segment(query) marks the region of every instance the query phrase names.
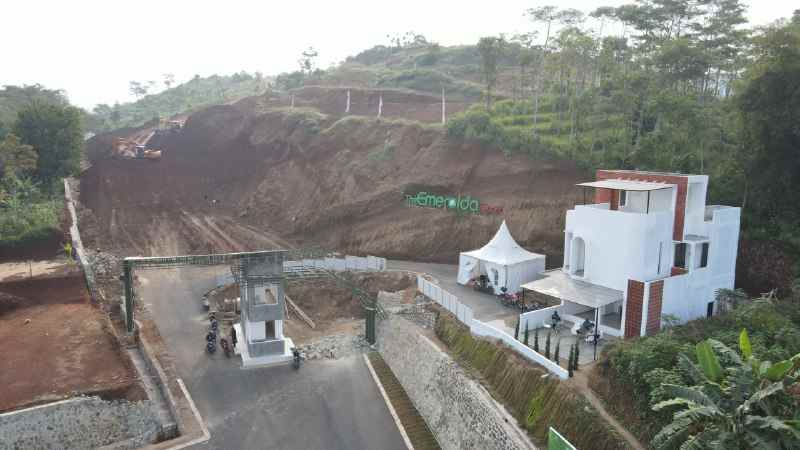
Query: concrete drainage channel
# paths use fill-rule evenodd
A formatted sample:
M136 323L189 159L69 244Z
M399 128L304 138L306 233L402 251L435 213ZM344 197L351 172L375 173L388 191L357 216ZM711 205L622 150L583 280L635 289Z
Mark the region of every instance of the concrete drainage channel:
M404 430L401 430L410 442L410 448L421 450L427 449L436 450L441 449L427 424L414 405L397 378L378 352L370 352L366 357L368 362L377 378L394 411Z

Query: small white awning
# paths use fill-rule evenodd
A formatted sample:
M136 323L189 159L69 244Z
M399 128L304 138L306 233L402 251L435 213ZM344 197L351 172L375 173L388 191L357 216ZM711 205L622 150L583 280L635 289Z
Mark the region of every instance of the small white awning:
M623 292L621 291L590 283L573 279L561 269L554 269L538 275L536 279L521 286L522 289L536 292L562 300L593 308L597 308L623 300Z
M651 191L670 188L675 185L662 183L630 180L610 179L591 182L578 183L577 186L630 191Z

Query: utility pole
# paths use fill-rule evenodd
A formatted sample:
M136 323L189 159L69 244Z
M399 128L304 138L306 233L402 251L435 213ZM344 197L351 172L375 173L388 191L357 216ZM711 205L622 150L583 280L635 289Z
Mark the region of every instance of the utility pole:
M382 112L383 104L382 94L380 94L379 99L378 109L378 113L377 117L379 118L382 116Z
M291 93L291 103L290 107L293 108L294 108L295 104L295 94L293 93Z
M445 89L446 88L442 87L442 97L441 110L442 114L441 121L443 125L446 123L446 104L445 93Z
M351 92L348 88L347 92L347 96L346 111L344 112L348 113L350 112L351 98Z

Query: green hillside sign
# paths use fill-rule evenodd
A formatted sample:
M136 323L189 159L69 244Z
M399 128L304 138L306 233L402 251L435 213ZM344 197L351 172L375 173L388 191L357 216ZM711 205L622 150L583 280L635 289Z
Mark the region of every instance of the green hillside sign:
M421 191L415 195L405 194L407 207L421 207L439 209L445 209L460 213L487 214L495 214L499 215L503 213L503 208L489 205L482 202L468 195L463 197L461 195L455 196L443 196Z

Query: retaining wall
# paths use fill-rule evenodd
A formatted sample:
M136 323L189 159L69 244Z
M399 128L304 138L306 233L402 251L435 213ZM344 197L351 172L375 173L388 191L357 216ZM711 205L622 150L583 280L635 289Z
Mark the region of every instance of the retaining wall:
M109 402L96 397L79 397L18 411L0 414L0 450L13 449L93 449L99 447L110 449L135 449L156 441L161 430L161 426L152 410L150 401L132 402Z
M78 260L82 267L90 295L93 302L97 302L97 289L95 283L95 279L94 272L88 259L85 250L83 246L78 227L78 221L77 214L68 178L63 179L64 187L65 199L70 216L70 229L71 243Z
M405 389L415 406L426 421L443 449L483 449L487 450L514 449L531 449L535 448L524 433L515 424L515 419L504 410L480 384L469 377L450 355L440 349L422 333L421 329L410 321L390 313L388 318L380 321L377 327L379 351Z

